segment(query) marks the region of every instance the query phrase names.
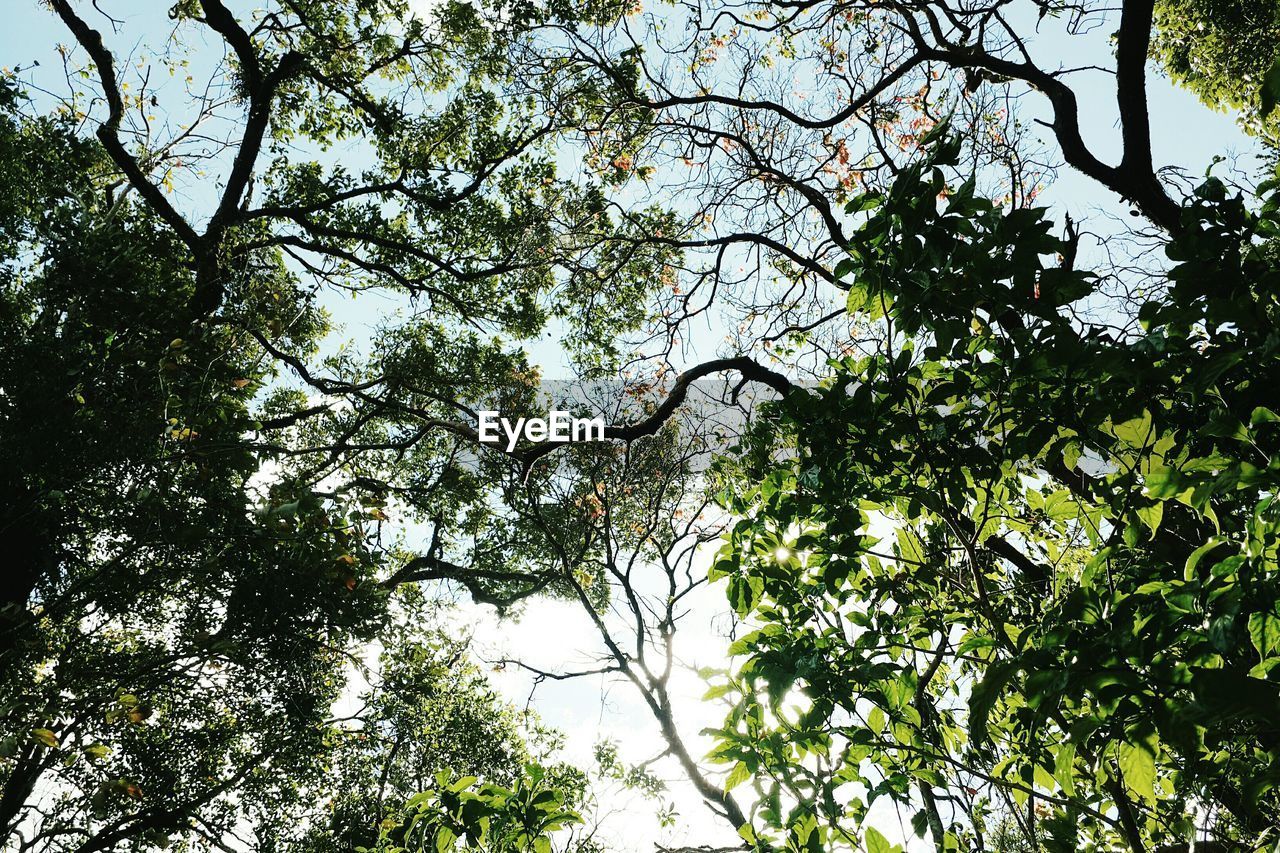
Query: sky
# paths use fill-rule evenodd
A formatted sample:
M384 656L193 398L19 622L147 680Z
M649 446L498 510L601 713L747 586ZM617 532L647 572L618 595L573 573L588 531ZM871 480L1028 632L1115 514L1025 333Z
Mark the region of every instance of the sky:
M565 758L588 767L594 743L604 739L616 740L625 761L638 762L662 751L655 725L629 686L602 676L564 682L545 682L531 693L532 677L514 667L490 668L490 679L515 704L529 703L545 721L568 734ZM457 629L472 634L480 660L493 661L518 654L531 664L552 668L597 662L600 642L594 628L580 608L570 602L540 601L526 608L518 619L499 621L491 608L462 603L455 617ZM1155 162L1201 175L1216 154L1240 155L1242 168L1251 169L1252 144L1237 128L1232 117L1207 111L1195 98L1152 71L1149 101ZM675 679L676 716L698 755L710 742L698 732L720 721L721 709L700 700L707 686L692 671L700 666L723 666L727 622L722 589L704 588L681 634L685 669ZM687 787L674 782L670 793L680 815L673 829L659 830L653 815L654 805L624 792L607 793L605 833L612 839L609 849L651 851L657 841L666 845L732 843L734 838ZM0 66L11 68L38 60L43 67L59 67L53 45L71 41L52 13L33 0L7 0L5 26L0 28ZM1107 77L1087 71L1072 78L1084 106L1080 119L1085 140L1104 161L1119 160L1117 116ZM1107 32L1100 29L1084 37L1069 38L1049 21L1033 42L1033 51L1045 66L1109 65L1111 59ZM1100 209L1117 210L1114 199L1090 180L1065 167L1039 200L1065 209L1077 219L1098 219ZM355 342L393 304L365 296L361 302L334 306ZM168 0L101 0L115 16L154 15ZM905 840L896 813L880 806L872 821L893 840ZM564 357L552 338L535 345L532 355L552 372ZM1047 117L1044 100L1033 95L1025 99L1023 118ZM924 844L908 842L911 850L924 850ZM1039 131L1046 144L1053 145L1046 131Z

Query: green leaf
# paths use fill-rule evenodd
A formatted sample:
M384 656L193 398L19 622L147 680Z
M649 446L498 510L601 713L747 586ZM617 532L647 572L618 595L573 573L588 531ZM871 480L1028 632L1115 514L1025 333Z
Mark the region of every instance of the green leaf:
M477 777L473 776L463 776L447 787L447 790L454 792L460 792L472 786L477 781Z
M1271 409L1263 407L1258 407L1253 410L1250 420L1250 425L1255 427L1265 423L1280 422L1280 415L1278 415Z
M724 791L728 793L751 777L751 773L747 765L740 760L733 768L726 779L724 785Z
M57 748L60 742L54 732L47 728L34 728L31 733L32 737L44 746L51 748Z
M1075 791L1075 784L1073 768L1076 749L1073 743L1063 743L1057 747L1054 753L1055 762L1054 775L1066 796L1073 796Z
M873 298L864 284L858 281L855 281L850 283L846 301L846 308L848 314L855 315L864 311Z
M1149 411L1144 410L1143 415L1120 424L1113 427L1112 433L1117 439L1133 448L1139 448L1144 447L1151 437L1152 431L1152 417Z
M740 562L734 554L726 554L715 561L709 570L708 575L708 581L713 582L737 572Z
M1270 610L1251 614L1248 620L1248 627L1249 635L1260 656L1265 659L1275 650L1280 647L1280 617L1274 607Z
M1149 803L1154 803L1156 798L1154 785L1156 776L1156 748L1153 742L1123 743L1119 746L1119 767L1126 787Z
M1202 545L1195 549L1187 560L1184 569L1184 579L1189 580L1195 577L1195 571L1198 564L1204 556L1214 549L1225 543L1225 540L1220 537L1211 537Z
M867 714L867 727L872 731L878 734L883 732L886 721L886 717L884 711L880 707L876 706Z
M965 636L957 650L957 654L963 655L975 650L983 648L990 648L997 645L997 641L993 637L982 634L972 633Z
M864 836L866 853L892 853L892 847L886 838L877 830L873 827L867 827Z
M1139 542L1140 536L1140 525L1135 521L1130 521L1124 528L1122 534L1123 540L1128 547L1132 548L1136 548Z
M723 684L719 685L711 685L702 697L703 701L713 700L721 697L731 692L734 688L732 684Z
M1163 517L1163 503L1156 503L1149 506L1137 508L1136 512L1139 518L1151 531L1151 538L1155 538L1154 537L1161 524Z
M729 600L738 616L745 616L753 610L760 601L763 590L763 581L757 577L745 577L741 575L735 575L729 580L728 591Z
M1260 90L1260 114L1265 119L1275 108L1280 101L1280 57L1276 58L1264 76Z
M1051 792L1056 788L1056 778L1048 769L1036 763L1033 768L1033 776L1035 783L1045 790Z
M1079 509L1068 491L1064 490L1059 490L1046 497L1044 505L1044 512L1054 521L1066 521L1075 519L1079 514Z
M1280 665L1280 657L1271 657L1263 660L1254 666L1248 673L1249 677L1257 679L1266 679L1271 671L1273 669Z
M1203 428L1202 432L1207 435L1232 439L1243 442L1248 442L1250 438L1249 432L1242 423L1233 416L1224 412L1219 412L1212 416L1207 426Z
M975 745L983 743L987 738L987 721L991 710L1004 688L1019 670L1017 661L1003 661L990 665L985 676L973 689L969 700L970 710L969 720L971 736Z
M897 536L898 552L902 559L912 564L923 563L923 555L920 550L917 537L914 531L903 527L898 529Z
M1174 497L1184 490L1181 472L1169 466L1155 466L1145 475L1145 493L1152 498L1165 499Z
M1063 449L1063 460L1065 467L1069 470L1074 470L1082 454L1082 450L1080 444L1074 440L1066 444Z
M911 819L911 824L914 835L918 838L926 838L928 830L928 813L922 809L914 814Z

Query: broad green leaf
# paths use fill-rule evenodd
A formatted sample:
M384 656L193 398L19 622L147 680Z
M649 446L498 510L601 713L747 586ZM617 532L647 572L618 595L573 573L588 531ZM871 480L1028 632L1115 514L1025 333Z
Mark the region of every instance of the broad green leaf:
M1064 464L1068 470L1074 470L1082 454L1081 445L1075 441L1070 441L1064 446L1063 453L1063 460Z
M1033 776L1036 784L1046 791L1052 792L1057 787L1056 778L1048 769L1037 763L1033 769Z
M453 792L461 792L475 784L478 778L474 776L462 776L446 788Z
M1258 407L1253 410L1250 420L1251 426L1258 426L1265 423L1269 423L1280 422L1280 416L1270 409L1265 407Z
M727 777L724 784L724 789L726 793L731 791L750 778L751 773L747 765L740 761L733 768Z
M903 559L912 563L922 563L923 555L920 550L917 537L913 530L903 527L898 530L897 539L899 554Z
M1119 745L1119 766L1125 786L1148 803L1154 803L1156 798L1154 785L1156 776L1156 749L1153 742L1132 743L1126 742Z
M1175 468L1161 465L1153 467L1145 476L1145 494L1153 498L1162 500L1175 497L1185 490L1181 473Z
M1133 448L1143 448L1150 441L1152 434L1152 417L1150 412L1144 410L1143 415L1114 426L1111 433L1123 443Z
M1261 657L1265 659L1274 651L1280 648L1280 616L1273 605L1272 609L1251 614L1248 620L1248 629L1250 638Z
M885 837L878 830L873 827L867 827L864 836L866 853L892 853L893 847Z
M870 730L878 734L883 732L886 721L886 717L884 711L880 707L876 706L867 714L867 725Z
M1054 775L1062 789L1068 796L1073 796L1075 792L1074 768L1075 748L1074 744L1067 742L1059 745L1054 751L1055 764Z
M990 712L1007 684L1017 674L1019 667L1017 661L1000 661L989 666L983 679L973 687L969 702L970 709L969 724L971 736L975 744L981 744L987 740L987 723Z
M1163 516L1163 504L1158 502L1151 505L1143 507L1139 507L1136 512L1140 520L1148 527L1151 532L1151 538L1154 538L1162 522Z
M47 728L34 728L31 733L32 737L44 746L51 748L57 748L59 745L59 740L53 731Z

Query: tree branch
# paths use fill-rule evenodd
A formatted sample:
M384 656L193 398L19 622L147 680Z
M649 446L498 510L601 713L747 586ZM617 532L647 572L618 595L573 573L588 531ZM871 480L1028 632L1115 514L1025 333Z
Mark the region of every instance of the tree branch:
M115 73L112 55L105 45L100 32L92 28L72 10L68 0L51 0L53 8L95 64L108 106L108 117L99 127L96 135L113 161L121 170L129 182L161 219L166 222L199 260L207 255L206 243L168 201L158 187L148 179L138 162L128 151L119 138L119 128L125 110Z

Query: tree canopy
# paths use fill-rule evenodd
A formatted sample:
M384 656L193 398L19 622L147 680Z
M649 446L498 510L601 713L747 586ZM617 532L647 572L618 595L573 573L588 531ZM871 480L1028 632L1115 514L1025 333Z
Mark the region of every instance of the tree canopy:
M963 185L949 192L942 168L954 160L955 144L940 137L929 159L905 171L889 191L850 203L867 217L850 242L850 310L897 327L877 353L839 361L816 392L795 391L755 438L795 448L790 457L736 469L726 493L738 522L712 573L728 577L730 604L763 624L732 647L744 660L720 691L736 697L716 755L737 761L759 788L761 834L794 849L826 849L852 835L866 805L882 795L918 806L917 827L942 848L981 849L996 830L1017 836L1024 849L1075 850L1082 844L1168 850L1194 832L1197 809L1208 811L1212 839L1266 845L1276 823L1274 724L1280 693L1268 676L1276 664L1276 556L1274 364L1276 199L1251 209L1213 177L1202 184L1165 251L1175 264L1141 304L1133 329L1081 328L1065 309L1089 295L1102 275L1064 263L1072 252L1040 209L1001 210ZM867 792L851 806L838 792L851 784Z
M1279 187L1271 169L1279 83L1274 7L1125 0L1117 8L1030 0L990 5L905 0L480 2L393 0L187 0L124 15L107 3L50 0L23 11L59 33L32 63L0 75L0 518L10 562L0 599L0 844L15 851L270 850L596 851L610 849L608 787L637 791L669 826L706 807L723 831L678 849L825 850L1271 850L1279 841L1280 598L1277 587ZM595 743L593 762L565 758L573 741L500 693L483 666L526 672L533 686L594 677L619 686L659 754L635 757ZM1195 163L1194 178L1155 161L1150 103L1158 72L1240 118L1262 155L1256 170ZM597 642L588 659L483 661L462 625L482 605L505 617L553 604L579 614ZM480 442L479 412L532 417L560 404L608 418L603 441L494 447ZM701 672L725 719L699 736L680 688L689 650L681 629L702 620L719 626L722 665ZM1080 221L1041 195L1068 170L1123 216ZM1100 30L1113 33L1107 67L1073 57ZM1090 116L1116 114L1113 144L1099 145ZM905 833L884 823L887 802L907 813Z

